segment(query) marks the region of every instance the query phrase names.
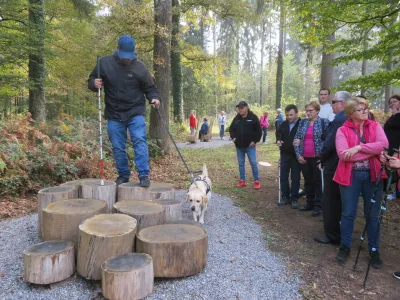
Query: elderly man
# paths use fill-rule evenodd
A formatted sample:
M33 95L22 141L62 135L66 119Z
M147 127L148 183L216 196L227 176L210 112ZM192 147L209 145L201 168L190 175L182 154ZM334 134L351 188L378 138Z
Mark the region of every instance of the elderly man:
M335 115L331 106L330 101L330 90L325 88L320 89L319 94L320 111L318 117L328 119L329 121L333 121Z
M221 111L220 115L218 117L218 121L220 132L220 137L222 141L223 139L225 131L225 128L227 120L226 116L224 111Z
M285 119L283 113L282 115L282 110L283 109L279 108L276 110L277 114L275 121L275 130L276 142L274 143L277 143L279 139L279 129L280 125L284 122Z
M342 210L341 197L339 186L333 179L339 159L336 151L335 142L336 133L339 127L341 127L347 119L343 111L345 102L351 98L351 94L345 91L339 91L335 93L332 102L332 110L335 115L334 119L329 125L326 131L324 143L321 154L321 165L324 167L323 172L324 188L322 201L323 211L323 217L325 236L315 237L314 240L319 243L327 244L331 243L336 244L340 244L341 239L340 224Z

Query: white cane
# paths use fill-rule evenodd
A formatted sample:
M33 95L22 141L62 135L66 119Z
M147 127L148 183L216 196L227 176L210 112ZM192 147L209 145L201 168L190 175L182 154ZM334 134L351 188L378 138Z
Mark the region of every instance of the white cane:
M278 205L281 201L281 184L280 180L281 172L281 158L279 158L278 167L278 187L279 191L278 198Z
M322 194L324 191L324 179L323 172L323 168L320 164L319 170L320 168L321 176L321 180Z

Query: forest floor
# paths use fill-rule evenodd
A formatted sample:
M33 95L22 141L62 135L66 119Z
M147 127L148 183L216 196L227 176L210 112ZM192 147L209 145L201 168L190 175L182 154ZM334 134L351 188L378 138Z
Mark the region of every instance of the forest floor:
M190 169L195 170L201 169L202 164L206 163L213 182L213 190L232 199L239 206L257 221L262 227L266 236L266 248L286 258L290 270L301 279L299 292L304 299L400 299L400 282L392 276L393 271L400 271L400 203L395 201L388 202L388 211L385 215L382 225L381 246L381 255L384 262L384 268L380 270L371 269L366 290L362 285L368 261L368 253L366 249L366 242L361 253L360 259L356 272L352 270L364 222L362 215L362 205L360 205L353 238L353 246L351 256L347 263L339 264L335 259L338 246L330 245L322 245L312 241L315 236L323 235L323 228L322 217L312 218L310 212L302 212L292 209L288 206L282 207L277 207L278 193L278 169L277 164L279 156L278 148L270 139L267 145L257 145L257 157L259 161L266 161L271 163L271 167L259 167L261 186L261 190L254 190L250 184L246 187L240 189L235 187L238 177L238 172L235 149L231 142L223 141L214 136L212 141L201 145L218 145L223 146L200 148L182 147L182 154L188 163ZM174 148L169 155L151 161L152 180L173 183L177 189L186 189L189 183L189 178ZM0 218L21 216L36 210L36 201L34 196L29 196L23 199L3 199L1 205ZM247 177L251 179L250 165L246 165ZM300 205L304 204L305 199L300 199Z

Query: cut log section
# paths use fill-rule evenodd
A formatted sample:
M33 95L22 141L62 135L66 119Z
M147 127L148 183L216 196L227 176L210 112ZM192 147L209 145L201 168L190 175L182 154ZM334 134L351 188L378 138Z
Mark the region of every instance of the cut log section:
M149 255L141 253L131 253L107 259L102 265L102 292L104 297L108 299L129 300L142 299L150 295L153 291L154 275L152 258Z
M137 220L137 233L144 228L156 225L164 224L165 220L165 210L163 206L159 204L151 202L143 201L133 201L123 200L125 201L120 201L114 204L115 210L120 213L129 215Z
M69 277L73 274L75 269L74 246L72 242L66 241L49 241L34 245L24 251L24 273L23 278L28 282L36 284L49 284L61 281Z
M53 187L42 189L38 192L38 229L39 237L42 238L43 226L43 209L51 203L63 200L69 199L78 198L78 188L75 186L59 186L57 187Z
M96 180L93 178L88 178L86 179L80 179L66 182L60 185L61 186L76 186L78 190L78 196L75 198L82 198L81 185L82 182L90 180Z
M199 226L201 227L200 223L197 222L193 220L185 219L178 219L174 220L169 220L164 223L167 224L179 224L194 225Z
M81 183L81 190L82 194L81 198L95 199L100 200L105 200L108 204L108 212L111 213L114 204L116 199L116 183L112 181L104 180L104 185L101 185L101 179L94 179L92 180L86 180Z
M173 185L168 183L152 183L150 187L150 194L151 200L168 199L175 199L175 190Z
M189 276L201 272L204 268L206 264L208 243L208 235L206 231L199 226L180 224L164 224L143 229L137 235L137 244L136 246L137 252L149 254L153 258L154 272L155 277L180 277Z
M174 188L172 184L164 183L151 183L150 187L146 188L140 187L139 183L134 183L128 182L130 183L125 183L118 186L118 201L130 200L137 201L143 201L163 199L175 199L175 192Z
M101 264L108 258L124 254L133 252L137 224L136 220L129 216L122 214L100 214L92 217L84 221L79 227L78 257L77 258L77 270L80 275L88 279L101 280Z
M196 131L194 135L186 135L186 141L190 143L197 143L198 139L198 134Z
M45 241L54 240L61 240L72 241L75 246L75 250L76 252L78 247L79 225L86 219L94 215L107 213L108 209L108 204L104 200L86 199L71 199L60 201L50 204L45 208L43 210L43 231L42 236Z
M165 211L166 221L181 219L182 217L182 203L180 200L170 199L162 199L160 200L156 200L155 202L162 205L164 207Z

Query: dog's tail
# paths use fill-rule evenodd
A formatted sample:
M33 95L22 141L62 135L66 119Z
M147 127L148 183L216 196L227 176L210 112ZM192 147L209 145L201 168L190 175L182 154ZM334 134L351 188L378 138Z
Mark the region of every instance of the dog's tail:
M203 164L202 175L206 177L208 177L208 171L206 165L207 164Z

